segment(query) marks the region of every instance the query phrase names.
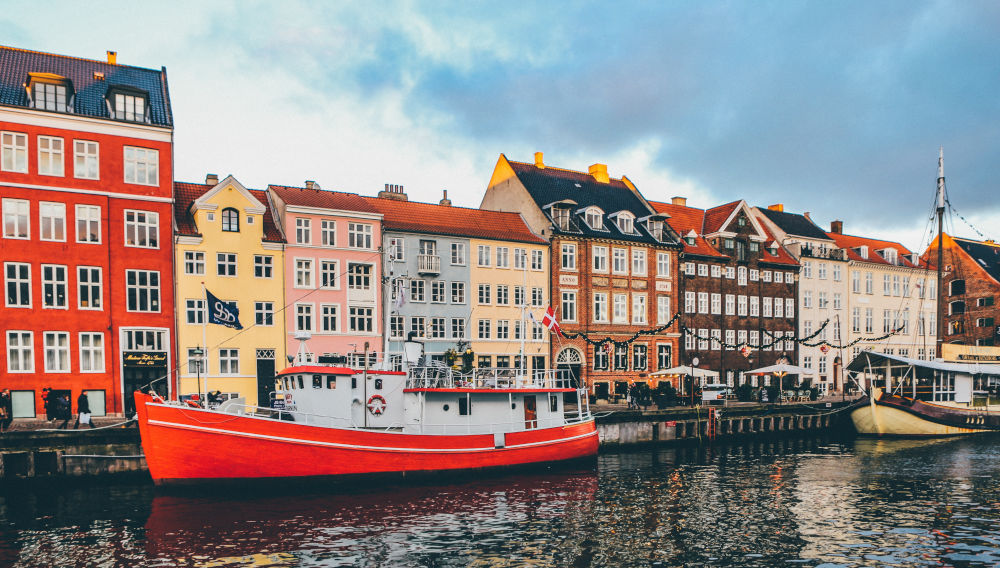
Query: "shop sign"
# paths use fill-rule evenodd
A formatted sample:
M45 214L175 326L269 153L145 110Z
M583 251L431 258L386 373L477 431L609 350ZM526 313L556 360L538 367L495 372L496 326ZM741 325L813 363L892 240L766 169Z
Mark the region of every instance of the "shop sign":
M125 368L142 368L149 367L166 366L167 360L167 353L163 352L126 351L123 355L123 360Z
M559 275L559 285L578 285L578 280L576 275Z

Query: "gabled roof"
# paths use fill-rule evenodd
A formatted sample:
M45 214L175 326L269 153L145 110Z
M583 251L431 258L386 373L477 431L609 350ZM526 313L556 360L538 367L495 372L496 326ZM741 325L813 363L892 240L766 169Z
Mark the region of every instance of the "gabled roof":
M1000 245L991 241L984 242L955 237L951 237L959 247L967 254L984 270L996 281L1000 283Z
M203 195L216 189L216 185L174 182L174 193L175 236L188 236L201 237L194 220L192 204ZM263 242L283 243L285 240L275 223L272 214L272 209L269 205L268 197L266 191L248 189L247 191L256 199L266 206L263 216Z
M546 206L568 199L577 203L572 208L574 222L570 231L561 231L556 226L553 232L599 238L658 244L674 243L671 237L669 241L658 241L650 235L643 224L636 223L636 234L622 233L614 222L605 221L603 229L593 229L584 222L582 215L575 212L594 205L606 213L631 212L638 220L653 213L640 196L622 179L609 179L608 183L597 182L591 174L548 166L541 168L533 164L508 160L518 179L538 206L547 214L552 213ZM673 227L668 220L666 227Z
M789 236L795 236L805 238L829 241L833 240L827 234L804 215L769 209L765 207L758 207L757 210L766 217Z
M740 204L739 200L728 203L705 210L705 218L703 228L705 235L724 230L724 224L733 214Z
M106 101L108 90L116 86L139 90L148 94L148 99L151 125L172 127L172 116L165 68L157 70L115 64L99 61L0 46L0 106L29 107L29 100L25 85L30 73L46 73L63 77L71 82L75 98L72 107L73 114L77 115L111 119ZM103 74L103 79L98 78L95 73Z
M909 257L911 253L907 248L900 244L895 242L837 233L826 233L829 237L833 239L837 246L845 250L849 260L887 265L894 265L881 256L877 251L889 248L896 249L898 261L897 266L914 268L918 267L912 263ZM863 258L855 249L864 246L868 246L868 259Z
M352 193L278 185L270 184L268 190L273 191L286 205L308 207L341 211L353 211L369 213L379 213L362 196Z
M373 197L361 197L371 209L383 215L383 230L501 240L538 244L547 244L546 240L532 232L519 213L494 211Z

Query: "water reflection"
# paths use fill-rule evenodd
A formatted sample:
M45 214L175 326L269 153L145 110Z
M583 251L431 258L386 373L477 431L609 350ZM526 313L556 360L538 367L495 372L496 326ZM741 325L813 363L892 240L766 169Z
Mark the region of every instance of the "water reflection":
M501 477L436 486L383 487L362 483L340 492L265 494L258 488L250 497L161 495L146 486L77 489L58 492L9 493L0 497L0 565L290 566L351 565L445 566L488 565L585 566L713 565L770 566L799 563L809 566L923 565L990 566L1000 565L1000 463L995 437L938 441L887 441L771 440L742 445L649 450L601 455L595 470Z

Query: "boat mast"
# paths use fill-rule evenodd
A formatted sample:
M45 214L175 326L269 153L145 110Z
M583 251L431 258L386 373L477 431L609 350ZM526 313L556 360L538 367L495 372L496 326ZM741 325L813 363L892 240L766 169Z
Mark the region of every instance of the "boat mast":
M943 265L943 216L945 208L945 182L943 164L943 147L941 147L939 153L937 188L937 204L936 211L938 224L936 273L937 281L937 304L936 355L937 359L942 357L942 347L945 327L944 322L943 298L944 294L942 286L943 275L942 271Z

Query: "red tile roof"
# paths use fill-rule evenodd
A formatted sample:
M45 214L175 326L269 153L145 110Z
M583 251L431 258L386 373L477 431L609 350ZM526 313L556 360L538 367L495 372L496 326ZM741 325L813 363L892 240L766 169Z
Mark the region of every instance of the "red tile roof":
M734 201L729 203L708 209L705 214L704 232L707 234L715 233L723 229L722 225L739 205L741 201Z
M175 215L176 235L181 236L202 236L198 231L191 210L192 203L216 186L211 185L181 182L174 182ZM259 190L247 190L266 207L263 217L263 224L264 235L262 241L269 242L282 243L286 241L282 236L274 221L266 192Z
M909 250L901 244L894 242L837 233L826 233L829 237L833 239L838 247L845 249L850 260L879 264L892 265L875 251L890 248L896 249L899 260L899 266L910 267L916 267L906 255L912 254ZM869 252L867 260L863 258L854 249L862 246L868 246Z
M363 197L370 207L383 215L383 229L421 233L436 234L513 241L537 244L547 244L547 241L531 231L519 213L494 211L373 197Z
M292 205L346 211L354 211L370 213L379 213L362 196L352 193L278 185L270 184L267 188L272 191L288 205Z

